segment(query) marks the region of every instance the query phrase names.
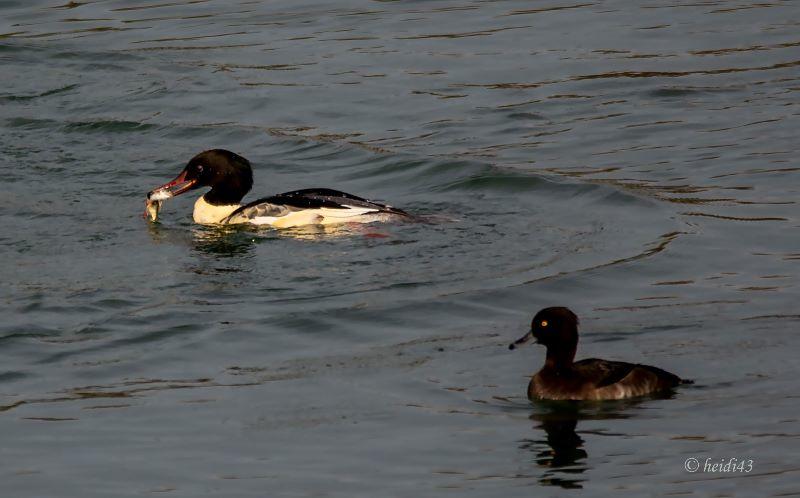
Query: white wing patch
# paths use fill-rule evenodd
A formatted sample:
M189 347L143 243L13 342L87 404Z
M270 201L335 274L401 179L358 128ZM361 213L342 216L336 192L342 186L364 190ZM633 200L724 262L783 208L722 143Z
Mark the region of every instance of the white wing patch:
M327 225L345 223L368 223L376 220L375 216L381 214L378 209L347 205L345 209L328 208L304 209L296 211L286 210L284 215L272 212L259 215L259 213L254 216L243 219L235 216L230 222L235 223L247 222L257 225L269 225L279 228L286 228L307 225Z
M314 211L318 210L303 210L301 211L295 211L279 217L271 217L256 218L256 220L262 220L266 221L270 218L272 218L272 222L267 223L277 228L286 228L307 225L318 224L322 224L322 216ZM263 222L258 224L264 224Z
M269 225L278 228L285 228L309 225L328 225L346 223L368 223L378 221L385 221L387 217L392 217L391 213L383 212L377 208L342 204L343 208L330 208L326 207L310 209L295 208L283 205L265 202L246 208L242 212L222 221L229 224L248 223L259 225Z
M366 215L372 214L380 212L378 210L373 208L343 205L348 209L339 209L323 208L313 211L318 211L323 218L322 224L327 224L349 222L367 222L358 220Z

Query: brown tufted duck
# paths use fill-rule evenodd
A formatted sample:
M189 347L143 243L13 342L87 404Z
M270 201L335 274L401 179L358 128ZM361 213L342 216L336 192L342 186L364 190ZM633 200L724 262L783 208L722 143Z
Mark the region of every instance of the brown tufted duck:
M563 400L607 400L628 398L668 390L682 383L691 383L671 373L652 366L591 358L574 362L578 340L578 317L566 307L549 307L538 312L533 319L530 331L508 347L512 349L532 338L547 348L545 364L531 379L528 388L528 397L531 401L540 399Z

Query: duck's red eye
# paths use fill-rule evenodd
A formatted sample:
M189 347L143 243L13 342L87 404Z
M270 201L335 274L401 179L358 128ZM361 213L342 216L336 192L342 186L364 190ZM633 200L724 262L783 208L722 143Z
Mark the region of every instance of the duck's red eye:
M540 324L541 326L542 327L547 327L548 325L548 321L544 320L543 321L542 320Z

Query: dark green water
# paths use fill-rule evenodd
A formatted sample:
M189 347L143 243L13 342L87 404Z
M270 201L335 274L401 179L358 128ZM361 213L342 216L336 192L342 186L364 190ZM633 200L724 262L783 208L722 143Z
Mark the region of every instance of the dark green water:
M204 496L521 496L584 493L594 495L784 496L798 493L798 264L800 258L798 133L800 122L800 6L795 2L342 1L119 1L80 2L0 1L0 224L0 348L0 479L6 497ZM158 225L140 219L145 192L172 178L192 155L213 147L232 149L256 165L253 197L324 185L383 201L438 220L431 224L381 225L338 231L203 228L191 223L192 194L166 203ZM580 355L654 364L697 382L669 398L571 406L529 403L524 395L528 377L544 359L537 346L510 353L505 346L524 331L533 312L547 305L568 305L582 317ZM753 460L750 473L686 472L687 458Z

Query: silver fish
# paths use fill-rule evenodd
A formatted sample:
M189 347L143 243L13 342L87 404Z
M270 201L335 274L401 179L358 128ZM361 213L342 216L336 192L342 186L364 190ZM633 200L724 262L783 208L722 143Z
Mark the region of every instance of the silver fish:
M146 202L145 211L143 217L148 218L153 222L157 221L158 215L161 209L163 202L162 200L157 200L147 199Z

